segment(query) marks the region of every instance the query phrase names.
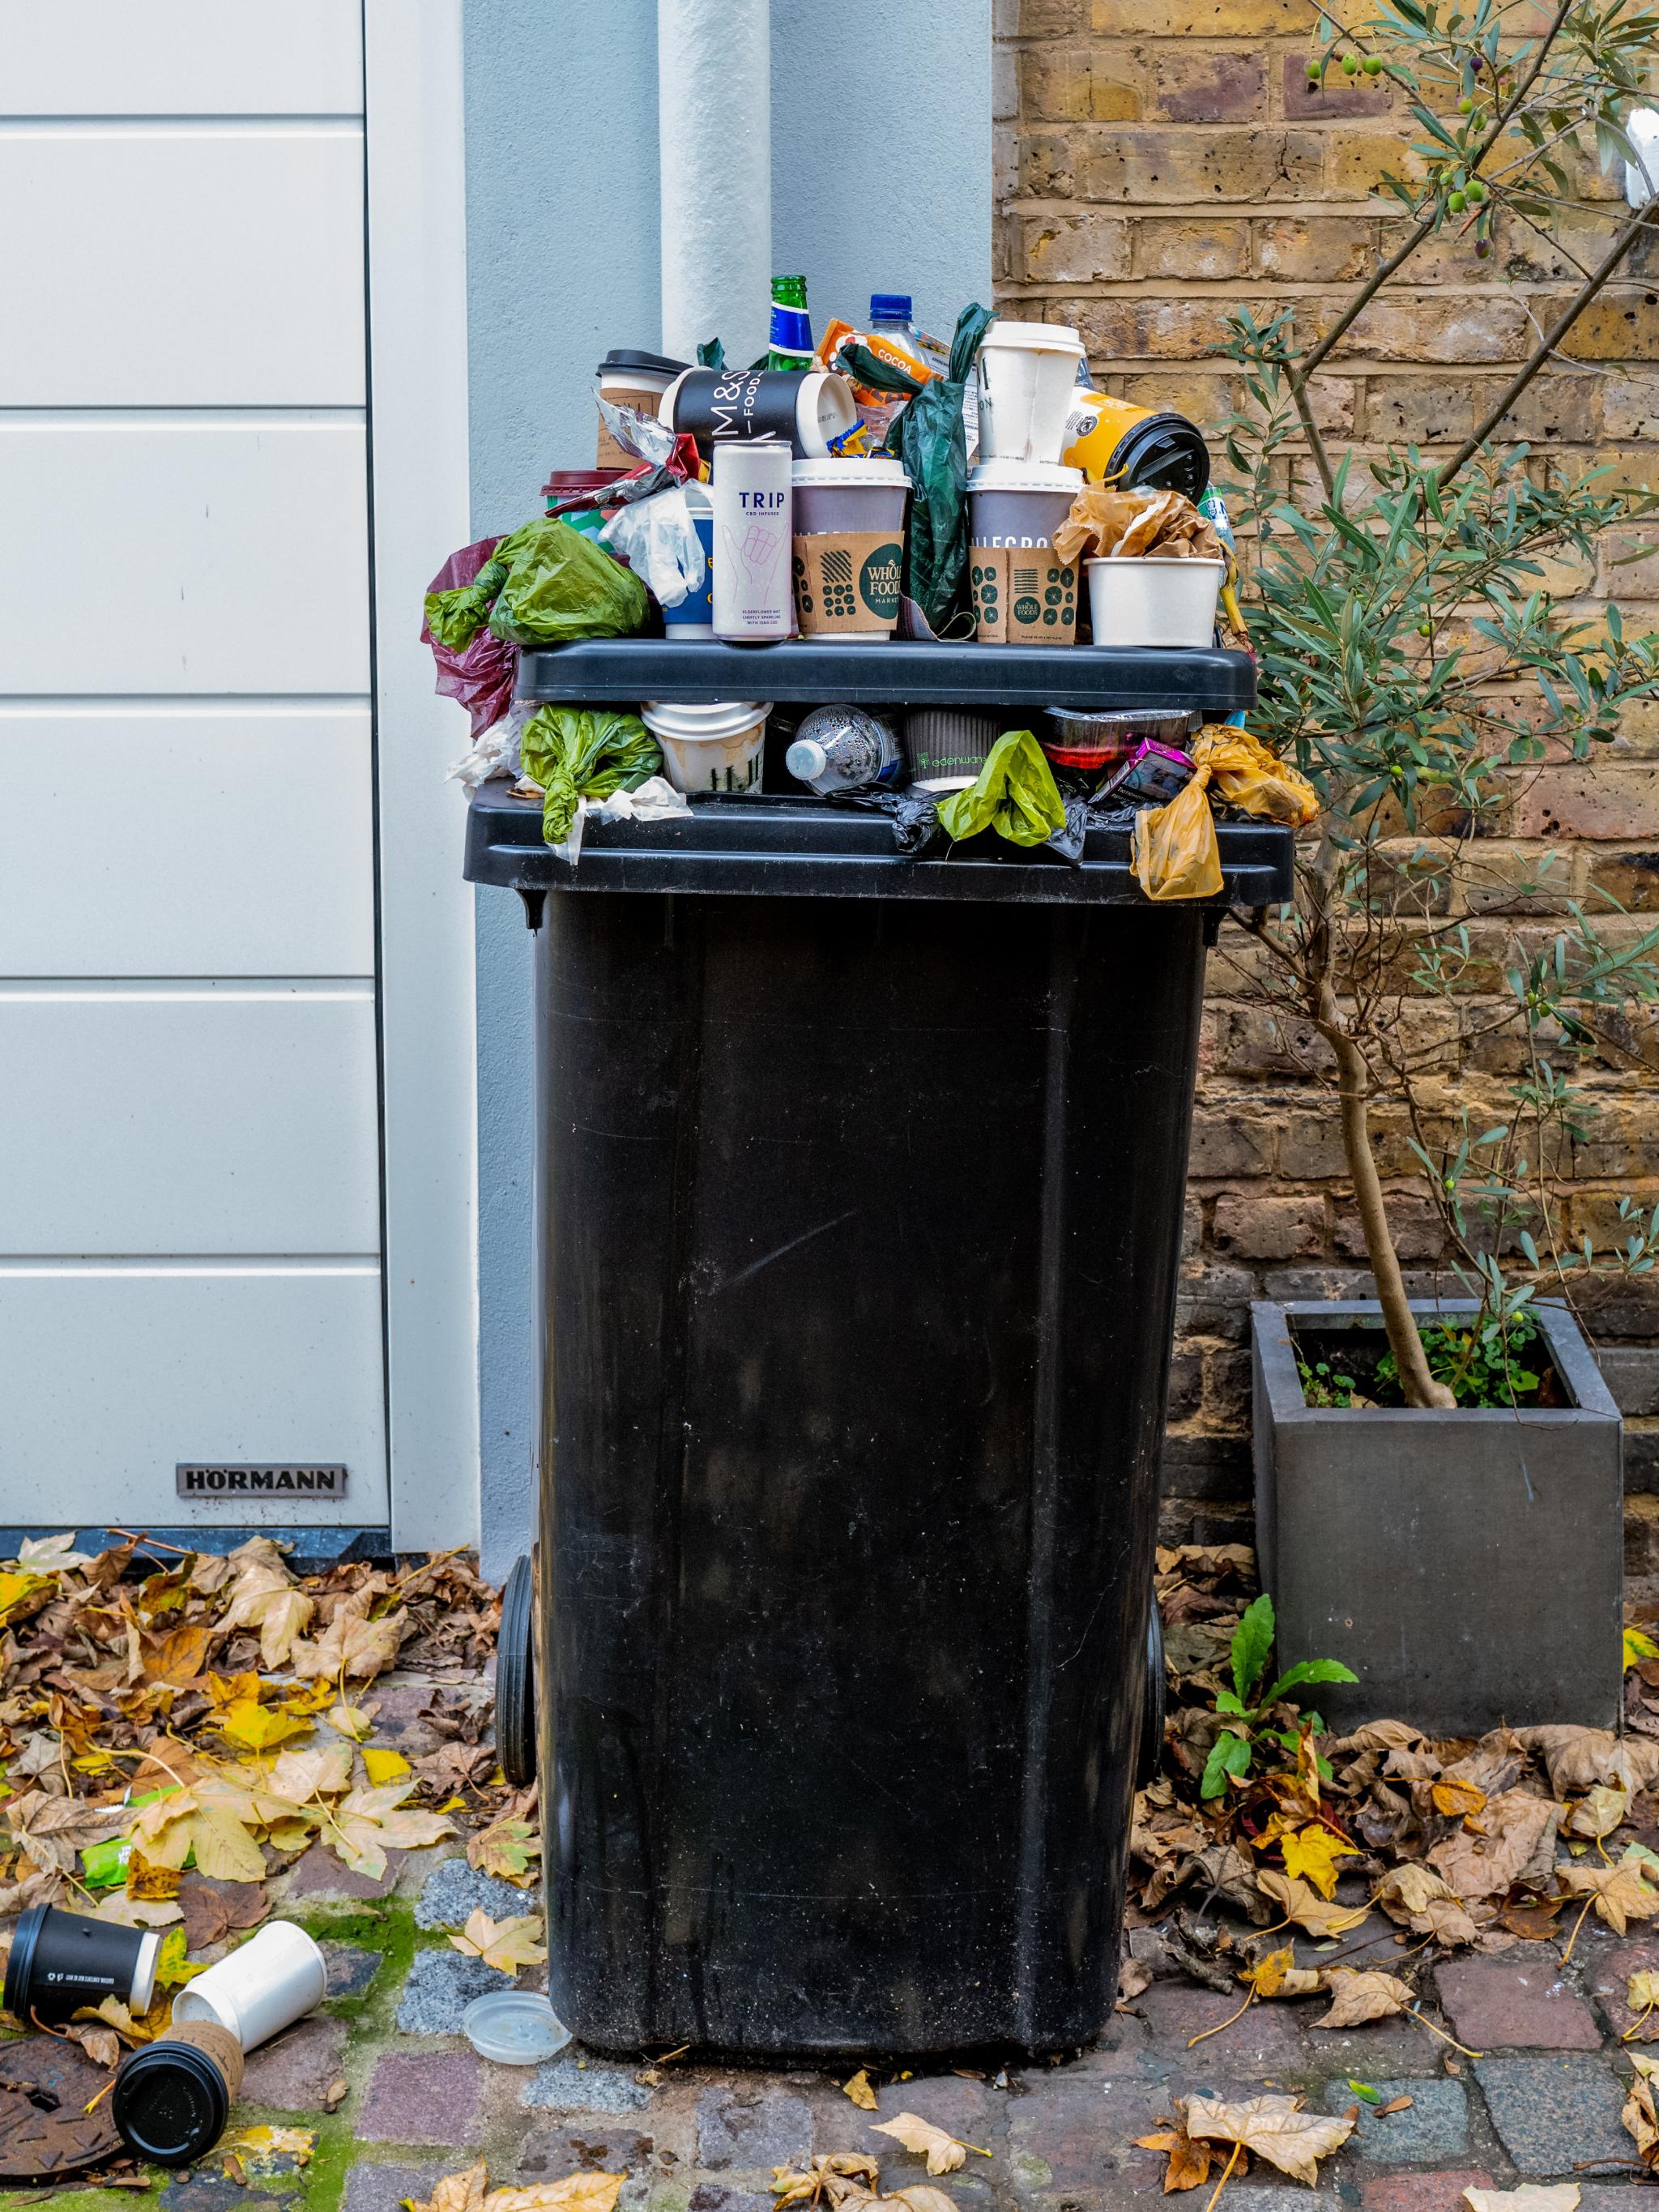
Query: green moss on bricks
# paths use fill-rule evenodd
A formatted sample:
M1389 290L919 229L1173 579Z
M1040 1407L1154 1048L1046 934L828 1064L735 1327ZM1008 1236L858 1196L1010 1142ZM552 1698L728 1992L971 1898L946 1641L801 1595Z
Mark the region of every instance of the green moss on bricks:
M337 2212L357 2146L349 2124L338 2114L318 2118L316 2122L317 2138L313 2157L301 2173L304 2192L301 2201L302 2212Z

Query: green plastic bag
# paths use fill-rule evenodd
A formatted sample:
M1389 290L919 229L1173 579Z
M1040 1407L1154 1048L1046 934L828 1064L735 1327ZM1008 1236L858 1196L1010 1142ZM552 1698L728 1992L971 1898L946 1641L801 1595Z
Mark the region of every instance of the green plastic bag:
M588 537L552 517L528 524L497 551L496 562L512 547L508 571L495 604L489 627L495 636L522 647L555 646L586 638L626 635L639 631L647 616L647 593L640 579Z
M904 589L939 636L972 625L966 586L969 534L966 440L963 410L965 386L994 311L970 302L958 318L946 377L921 381L858 345L845 349L848 364L860 380L875 387L911 395L887 434L886 451L902 459L914 487L904 566Z
M544 837L550 846L564 843L582 798L605 799L620 789L634 790L660 769L663 758L656 741L637 715L605 709L550 705L542 707L525 722L520 736L523 772L544 789Z
M969 787L951 793L938 805L938 823L953 842L959 842L989 828L1016 845L1029 847L1042 843L1066 828L1065 807L1048 761L1031 731L1006 732L994 744L976 781Z
M535 526L531 524L501 539L489 560L470 583L425 596L424 605L425 625L435 641L454 653L464 652L488 621L491 607L507 580L513 561Z

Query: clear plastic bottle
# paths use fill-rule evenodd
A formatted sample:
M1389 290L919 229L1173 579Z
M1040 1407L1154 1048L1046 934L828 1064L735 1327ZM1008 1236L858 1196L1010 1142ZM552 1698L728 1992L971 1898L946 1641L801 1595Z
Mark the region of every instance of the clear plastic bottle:
M896 736L886 722L855 707L828 707L813 711L802 723L785 757L788 773L819 795L827 796L855 790L892 786L901 773L902 757Z

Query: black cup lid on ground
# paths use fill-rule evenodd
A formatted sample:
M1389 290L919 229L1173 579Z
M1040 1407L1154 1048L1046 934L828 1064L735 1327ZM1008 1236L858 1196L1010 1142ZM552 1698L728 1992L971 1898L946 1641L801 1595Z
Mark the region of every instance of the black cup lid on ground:
M685 362L646 351L613 348L599 364L597 374L637 372L677 375L692 365Z
M186 2043L168 2040L155 2044L134 2053L122 2065L112 2092L112 2115L123 2142L137 2155L167 2166L184 2165L201 2157L217 2142L227 2124L230 2108L229 2091L220 2069L207 2053Z

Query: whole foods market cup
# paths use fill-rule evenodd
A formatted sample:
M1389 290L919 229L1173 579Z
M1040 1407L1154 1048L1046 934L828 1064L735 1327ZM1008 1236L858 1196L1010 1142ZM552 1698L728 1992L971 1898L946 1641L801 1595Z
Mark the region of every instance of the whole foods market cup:
M661 746L667 778L676 789L689 795L706 793L741 793L759 791L766 721L772 702L717 702L709 704L649 702L641 704L641 717Z
M290 1922L269 1922L236 1951L194 1978L173 2000L173 2023L210 2022L228 2030L246 2053L316 2008L326 1992L327 1966L319 1947L305 1931Z
M940 792L968 787L975 782L1000 732L997 716L952 706L911 708L905 715L902 733L905 751L912 770L913 787Z
M714 565L712 613L714 636L735 642L787 637L793 623L790 556L792 526L791 459L787 447L775 442L724 441L715 448L712 482Z
M5 1969L3 2007L15 2019L26 2024L67 2021L80 2007L96 2008L107 1998L115 1998L136 2017L148 2010L153 1998L160 1935L41 1905L22 1913L16 1924Z
M679 434L691 434L706 456L726 441L779 442L802 457L827 457L834 442L853 429L860 418L848 380L836 373L815 369L804 374L784 371L691 369L677 377L665 390L659 406L659 418Z
M843 643L882 642L890 639L898 617L902 570L904 512L910 481L898 461L875 458L854 460L799 460L792 468L794 507L793 572L797 616L802 636L834 636Z
M1155 490L1176 489L1197 503L1209 483L1212 464L1203 435L1189 420L1174 412L1148 410L1097 392L1074 392L1064 433L1062 461L1082 471L1090 482Z
M1073 397L1078 366L1085 351L1076 331L1066 326L998 320L988 329L979 351L979 449L982 459L1022 460L1054 466L1060 463L1062 441Z
M969 478L970 522L969 577L980 642L1071 644L1075 637L1078 580L1075 565L1060 562L1052 550L1052 537L1064 521L1084 479L1075 469L995 460L981 463Z
M670 641L713 637L714 539L714 506L707 487L690 480L684 487L689 511L708 564L702 590L684 599L677 606L663 608L665 639Z
M648 415L657 411L664 393L689 365L674 358L629 349L612 349L599 366L599 392L608 401ZM639 465L636 457L627 453L616 441L601 415L599 419L597 466L631 469Z
M1094 639L1096 645L1206 647L1212 644L1218 602L1227 565L1223 561L1153 556L1097 557L1086 561Z

